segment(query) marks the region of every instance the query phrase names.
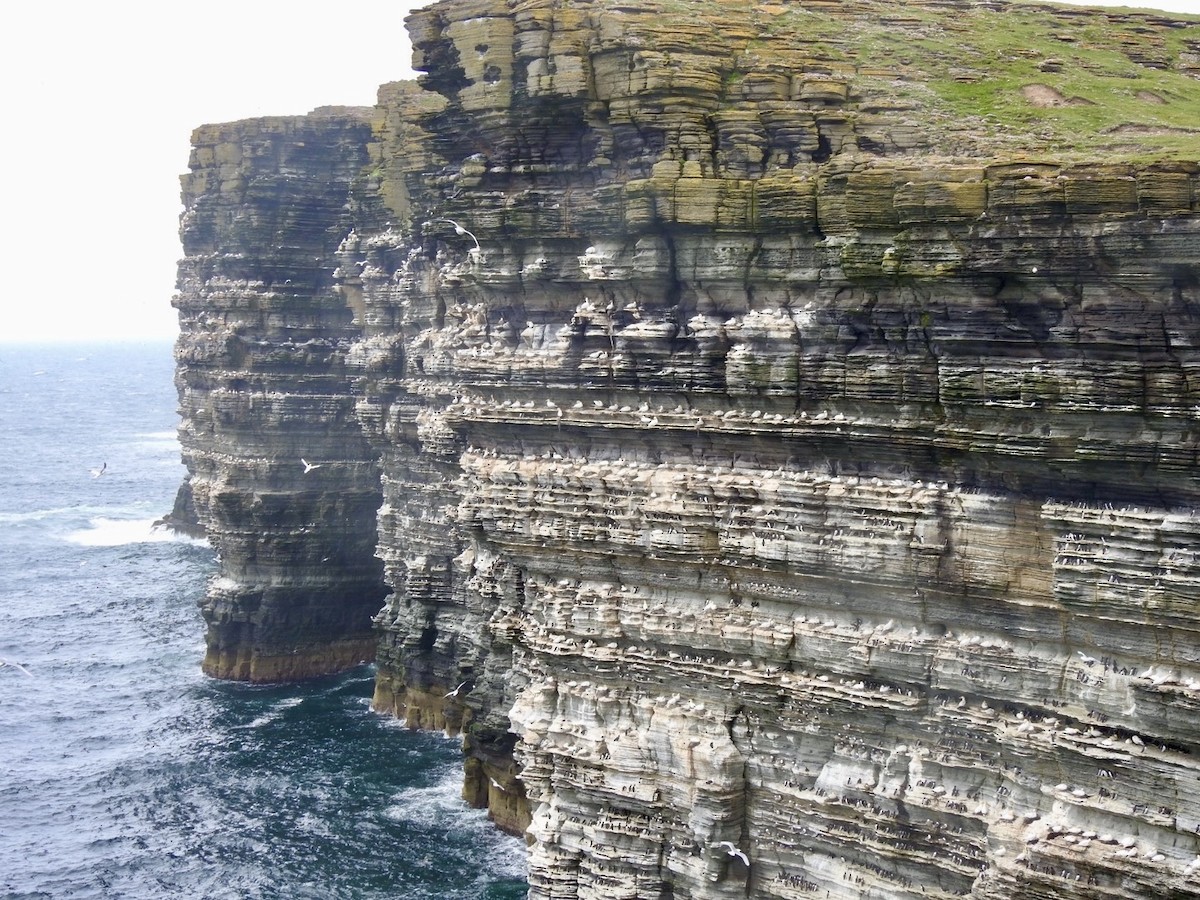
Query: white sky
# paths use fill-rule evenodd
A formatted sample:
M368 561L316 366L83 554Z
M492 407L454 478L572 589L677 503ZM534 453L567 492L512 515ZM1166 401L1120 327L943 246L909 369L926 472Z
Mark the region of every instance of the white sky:
M344 4L306 0L143 0L19 0L0 13L0 173L0 237L6 272L0 287L0 340L173 338L178 326L171 304L178 256L179 175L187 170L191 131L197 125L262 115L301 114L323 104L373 105L378 84L411 76L411 50L402 20L416 0L357 0Z
M319 105L371 105L379 83L411 76L411 52L402 20L416 0L360 0L342 5L310 0L211 0L187 4L169 0L28 0L9 4L0 18L0 114L6 123L0 138L0 170L3 174L0 236L7 261L0 306L0 341L172 338L177 320L170 304L178 255L179 174L186 170L191 129L200 124L263 115L304 113ZM1159 0L1154 7L1200 14L1200 0Z

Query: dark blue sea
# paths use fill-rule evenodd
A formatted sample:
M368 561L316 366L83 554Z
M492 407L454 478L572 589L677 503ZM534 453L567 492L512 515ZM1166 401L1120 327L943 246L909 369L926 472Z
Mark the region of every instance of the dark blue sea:
M215 565L210 548L151 528L170 508L181 477L170 345L0 345L0 660L0 779L0 898L280 898L419 898L425 900L512 900L525 896L523 843L495 833L484 813L466 808L459 798L459 753L454 740L414 732L368 711L373 675L370 667L300 686L257 687L214 681L200 674L203 626L196 604Z

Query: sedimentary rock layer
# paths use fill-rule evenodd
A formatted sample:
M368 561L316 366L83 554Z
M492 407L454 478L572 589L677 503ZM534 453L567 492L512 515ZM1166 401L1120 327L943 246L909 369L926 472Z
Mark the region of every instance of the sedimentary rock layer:
M196 129L189 175L183 177L182 260L176 301L182 329L175 353L182 419L180 436L197 514L220 558L220 575L209 585L202 607L208 628L205 671L219 677L261 681L295 679L340 670L375 656L370 621L384 594L379 564L372 556L380 492L376 461L358 429L344 360L355 335L351 312L334 288L335 252L350 225L349 189L367 163L371 110L326 109L304 117L274 118Z
M338 283L359 335L340 372L382 476L377 545L391 593L380 612L376 708L464 736L467 797L529 840L531 898L1078 897L1200 896L1200 682L1197 440L1200 295L1200 148L1189 130L1200 25L1156 16L949 2L913 4L578 3L445 0L409 19L422 84L385 86L354 212L338 251ZM1164 101L1141 119L1125 101L1141 92ZM197 506L210 509L198 459Z

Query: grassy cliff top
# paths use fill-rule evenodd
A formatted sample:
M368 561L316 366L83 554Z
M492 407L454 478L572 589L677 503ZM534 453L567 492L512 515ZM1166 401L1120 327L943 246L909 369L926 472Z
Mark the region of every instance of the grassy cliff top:
M755 3L744 0L599 0L594 9L619 21L624 40L660 53L725 55L731 61L724 74L727 103L736 103L742 82L772 71L844 85L846 105L922 128L931 149L951 155L1029 151L1094 157L1100 151L1114 152L1125 158L1156 157L1200 159L1200 17L1125 8L1091 8L1024 2L937 0L899 4L885 0L769 0Z

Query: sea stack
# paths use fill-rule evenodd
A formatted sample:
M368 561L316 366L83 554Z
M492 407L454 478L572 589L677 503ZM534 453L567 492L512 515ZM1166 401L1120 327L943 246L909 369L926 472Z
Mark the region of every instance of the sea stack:
M180 435L193 509L220 559L220 575L210 583L202 607L208 631L204 670L215 677L264 682L298 679L343 670L375 657L371 621L385 594L379 562L373 556L380 485L377 461L357 423L346 358L359 331L335 284L336 252L353 220L346 194L368 160L372 110L331 107L303 117L277 117L196 129L189 172L183 178L182 259L175 302L182 327L175 354L182 420ZM321 464L318 470L307 471L304 458Z

